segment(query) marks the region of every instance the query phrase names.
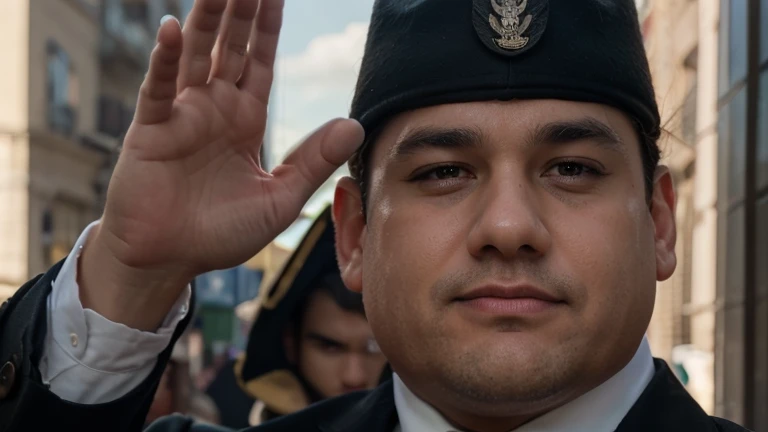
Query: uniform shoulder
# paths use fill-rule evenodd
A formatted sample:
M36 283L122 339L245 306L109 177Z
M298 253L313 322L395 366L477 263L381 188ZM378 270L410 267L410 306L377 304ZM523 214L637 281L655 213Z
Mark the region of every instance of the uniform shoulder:
M247 431L251 432L302 431L318 425L333 423L347 413L359 402L369 395L370 391L361 391L338 397L328 399L310 406L303 410L290 415L282 416L253 429Z
M316 425L332 423L366 396L369 392L363 391L327 400L320 402L294 414L283 416L260 425L246 429L240 432L259 432L294 431L299 432L307 430L315 430ZM233 430L196 422L191 417L176 414L162 418L155 423L145 432L233 432Z
M739 425L728 420L716 417L712 417L712 418L720 432L751 432L751 431Z

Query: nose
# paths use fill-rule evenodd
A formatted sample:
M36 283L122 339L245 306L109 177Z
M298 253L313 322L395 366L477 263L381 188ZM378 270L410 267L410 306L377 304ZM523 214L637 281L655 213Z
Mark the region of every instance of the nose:
M368 377L366 371L365 359L360 355L356 353L351 353L346 355L341 376L342 378L342 383L346 391L352 391L366 389L368 385Z
M488 254L496 254L505 259L526 257L531 258L544 255L551 246L551 236L542 220L538 202L533 191L522 181L513 180L511 175L506 177L493 179L486 187L477 206L477 219L469 234L468 248L471 255L480 258Z

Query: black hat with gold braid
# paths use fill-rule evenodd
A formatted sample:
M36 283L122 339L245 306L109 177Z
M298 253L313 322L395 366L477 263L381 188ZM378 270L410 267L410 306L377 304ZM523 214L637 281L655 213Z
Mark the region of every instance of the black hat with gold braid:
M289 414L304 408L312 401L301 378L297 376L286 355L283 336L285 330L294 319L301 304L313 291L320 279L331 273L339 274L339 270L335 256L334 233L330 206L320 214L272 284L260 294L260 309L250 332L246 353L235 363L235 372L240 386L246 393L264 403L269 410L279 415Z

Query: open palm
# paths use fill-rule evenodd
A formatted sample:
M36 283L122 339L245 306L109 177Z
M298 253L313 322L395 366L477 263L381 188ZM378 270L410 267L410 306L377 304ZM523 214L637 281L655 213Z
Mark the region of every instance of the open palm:
M294 220L309 197L351 154L363 139L362 127L352 120L336 120L319 129L270 174L260 167L259 155L267 120L267 104L272 84L275 55L282 19L283 0L197 0L182 31L176 20L165 21L158 32L158 44L151 57L150 68L140 93L135 119L129 130L110 187L99 234L112 254L127 266L138 268L174 265L192 274L234 266L254 255Z

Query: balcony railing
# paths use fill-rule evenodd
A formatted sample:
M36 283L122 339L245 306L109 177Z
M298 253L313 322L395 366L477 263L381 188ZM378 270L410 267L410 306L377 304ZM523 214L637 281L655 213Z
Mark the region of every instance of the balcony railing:
M73 107L67 104L54 104L56 103L48 105L48 125L51 130L62 134L66 136L70 136L76 131L77 112Z
M124 7L121 0L105 0L103 7L103 26L104 34L101 40L100 48L102 60L107 62L121 60L126 60L143 70L148 66L148 59L154 43L154 39L149 30L146 20L129 19L124 12Z
M128 107L119 100L106 95L99 96L98 111L98 124L97 128L99 132L114 138L120 138L127 130L133 118L133 110Z

